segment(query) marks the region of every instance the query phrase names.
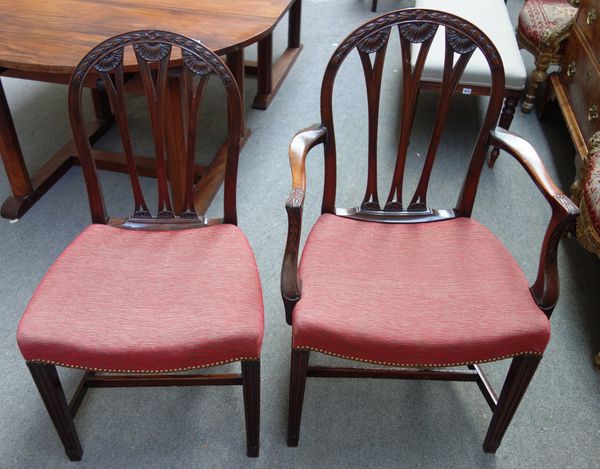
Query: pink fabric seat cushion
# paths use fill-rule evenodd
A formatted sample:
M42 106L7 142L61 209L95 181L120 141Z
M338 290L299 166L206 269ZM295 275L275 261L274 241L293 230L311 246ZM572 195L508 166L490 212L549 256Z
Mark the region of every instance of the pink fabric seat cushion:
M302 284L302 296L293 313L293 348L304 348L356 360L400 366L444 366L491 361L521 354L542 354L549 340L549 322L531 298L526 279L516 262L498 239L481 224L469 218L418 224L389 224L358 221L326 214L320 217L309 235L303 253L299 272Z
M518 28L529 40L538 45L547 45L569 28L573 22L577 12L577 8L569 4L567 0L527 0L520 12L518 22Z
M36 290L19 324L17 340L24 358L29 361L50 363L92 370L128 372L173 371L196 368L237 360L259 358L263 334L263 307L261 286L253 253L243 233L234 225L220 225L197 229L174 231L136 231L101 225L91 225L72 242L51 267Z

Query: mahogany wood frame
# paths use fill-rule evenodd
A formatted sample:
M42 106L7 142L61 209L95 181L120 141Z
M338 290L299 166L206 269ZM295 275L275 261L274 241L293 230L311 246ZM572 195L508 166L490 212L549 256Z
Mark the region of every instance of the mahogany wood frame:
M65 64L48 62L26 62L22 68L12 68L12 64L0 66L0 153L11 189L11 194L0 207L0 217L19 220L73 165L80 164L73 140L69 141L57 152L33 175L28 172L1 81L1 77L10 77L62 84L68 84L71 71ZM254 107L266 110L302 50L300 41L301 19L301 0L293 0L283 8L278 18L273 17L273 23L265 30L252 30L252 36L244 37L242 42L223 43L219 33L215 50L226 55L228 65L234 73L241 93L243 89L244 73L257 74L258 93L254 101ZM222 182L226 148L222 146L208 166L196 165L196 181L201 181L196 196L197 211L204 213L212 201ZM107 99L102 90L97 90L97 77L91 76L85 85L91 88L97 121L91 124L89 135L93 143L103 136L114 122ZM288 48L274 64L272 58L272 31L286 12L289 18ZM95 150L93 152L98 168L113 171L127 172L121 163L123 155ZM258 63L243 64L243 48L257 42L259 46ZM148 158L137 156L136 160L140 175L154 177L154 162ZM173 109L177 112L177 77L173 76L171 89ZM182 146L181 135L173 134L170 139L173 146L170 154L177 154L177 148ZM129 92L143 94L138 81L134 79L126 86ZM177 209L183 203L175 197L174 204ZM242 146L249 135L249 130L245 130ZM43 59L49 60L44 54ZM174 190L179 193L181 188Z
M109 223L121 229L150 230L198 229L220 223L237 224L236 201L236 182L240 140L243 126L241 97L233 74L215 54L198 42L180 35L162 31L134 31L108 39L89 52L74 71L69 88L69 114L74 137L85 179L93 222L103 224ZM196 374L190 375L150 373L146 374L98 373L87 369L71 400L68 404L55 367L48 363L27 362L30 371L69 459L81 460L82 451L73 420L89 388L102 387L212 386L241 385L243 389L248 457L257 457L259 452L260 392L260 360L241 360L241 374ZM109 218L105 208L94 157L83 116L82 91L89 73L99 73L123 143L124 165L128 170L134 198L133 216L122 218ZM228 103L228 136L225 153L224 212L223 219L208 219L197 213L194 202L194 167L196 124L205 87L211 77L218 79L225 89ZM123 71L123 59L125 48L132 47L141 70L141 77L148 102L156 152L155 167L158 189L158 209L155 217L146 203L139 181L139 174L132 149L125 103L125 75ZM181 211L175 211L168 185L167 172L176 169L172 166L167 167L168 135L175 132L183 137L182 159L168 162L185 167ZM174 69L181 78L180 97L186 104L176 119L166 119L167 115L173 116L166 96L172 86L168 75L175 72L169 65L173 47L181 51L183 66Z
M558 298L557 246L563 234L574 222L579 210L554 184L534 148L522 138L494 126L500 112L505 89L502 62L494 45L477 27L451 14L432 10L404 9L384 15L364 24L347 37L335 51L326 69L321 92L321 123L300 131L291 141L289 154L292 176L292 190L286 204L288 216L288 234L281 275L281 287L287 322L291 325L295 306L302 296L301 280L297 271L303 206L306 187L305 160L310 150L319 144L324 144L325 168L322 212L369 222L392 223L424 223L471 216L480 175L488 148L496 147L506 151L520 163L551 206L552 214L543 240L537 276L530 288L530 294L542 312L550 317ZM382 369L309 366L310 350L292 348L290 380L288 425L288 446L298 446L302 407L307 377L320 378L342 378L417 379L471 381L477 384L494 413L483 446L484 452L495 453L541 358L535 355L514 357L499 397L495 393L478 364L470 364L467 371L440 369ZM492 73L489 106L475 144L465 179L456 206L452 209L430 209L426 202L427 186L449 105L468 60L475 48L480 48L487 60ZM360 206L345 209L336 207L336 151L332 104L333 88L336 74L343 60L355 49L360 55L366 82L369 119L369 138L367 190ZM418 185L408 207L403 204L402 181L421 75L429 47L439 24L446 27L446 61L439 105L428 153ZM401 38L403 70L403 103L396 169L392 179L392 188L385 204L380 204L377 189L377 141L380 92L384 59L389 36L397 27ZM410 42L422 43L415 67L411 67ZM459 59L454 62L454 54L459 54Z

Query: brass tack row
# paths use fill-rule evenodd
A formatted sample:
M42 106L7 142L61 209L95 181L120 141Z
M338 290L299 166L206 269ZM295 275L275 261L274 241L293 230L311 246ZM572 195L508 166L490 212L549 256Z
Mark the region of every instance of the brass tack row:
M525 355L530 356L541 356L544 354L537 352L520 352L515 354L505 355L485 360L470 362L460 362L445 364L411 364L376 361L343 355L308 346L302 346L298 347L293 347L294 350L309 350L336 357L367 363L387 366L408 367L440 367L461 366L466 365L487 363Z
M221 365L238 361L259 361L261 358L251 357L241 357L228 360L219 361L208 364L171 369L153 370L121 370L98 368L88 367L77 365L68 364L52 361L35 359L26 361L28 363L33 363L51 365L97 372L122 373L137 373L141 374L158 373L178 372L204 368Z

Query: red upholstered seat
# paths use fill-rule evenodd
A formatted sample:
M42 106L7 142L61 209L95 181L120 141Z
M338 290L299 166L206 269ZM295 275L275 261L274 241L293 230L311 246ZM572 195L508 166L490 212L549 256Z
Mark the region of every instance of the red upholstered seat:
M445 366L489 361L522 354L542 354L549 340L549 321L536 305L529 292L527 280L516 262L498 239L481 224L468 218L417 224L389 224L358 221L327 214L320 217L309 236L302 256L299 273L302 283L302 297L293 310L293 347L309 349L356 360L403 366Z
M226 224L191 230L142 232L95 224L83 231L61 255L47 273L32 298L19 326L17 340L26 361L43 362L92 370L127 372L173 371L196 368L232 361L259 359L263 333L263 307L261 287L253 253L244 235L236 226Z

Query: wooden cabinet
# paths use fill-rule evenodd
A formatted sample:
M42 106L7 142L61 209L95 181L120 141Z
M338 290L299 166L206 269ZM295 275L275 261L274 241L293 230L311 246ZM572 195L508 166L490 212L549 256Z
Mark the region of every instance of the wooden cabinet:
M568 127L579 157L583 159L588 153L589 140L595 132L600 131L600 0L582 0L575 23L566 41L564 58L561 72L550 77L551 90L558 102Z

